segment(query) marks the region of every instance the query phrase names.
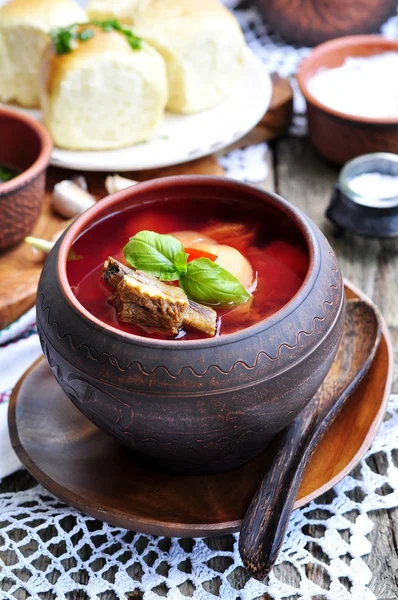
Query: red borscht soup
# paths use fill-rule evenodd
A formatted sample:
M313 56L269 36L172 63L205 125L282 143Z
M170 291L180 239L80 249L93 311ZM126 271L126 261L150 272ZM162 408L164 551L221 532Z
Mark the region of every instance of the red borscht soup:
M214 243L229 246L239 251L250 264L253 272L253 280L250 286L245 285L251 295L249 300L243 304L220 309L213 307L217 312L217 335L225 335L247 328L274 314L290 301L302 285L309 267L308 249L304 237L288 216L268 205L242 205L235 201L220 201L214 202L210 200L186 201L176 198L128 207L104 218L83 232L73 244L67 266L68 279L76 298L91 314L105 323L130 334L160 339L190 340L208 338L205 334L183 326L174 336L148 331L139 326L119 321L114 308L107 302L112 292L103 280L104 261L111 257L126 264L122 249L131 237L144 230L152 231L161 234L175 234L178 238L177 232L197 232ZM209 257L214 250L211 245ZM208 246L202 246L203 252Z

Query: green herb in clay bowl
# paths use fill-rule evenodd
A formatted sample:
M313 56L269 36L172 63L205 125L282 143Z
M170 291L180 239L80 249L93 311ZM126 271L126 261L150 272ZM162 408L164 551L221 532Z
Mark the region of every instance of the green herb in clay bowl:
M216 335L218 315L217 311L232 309L248 302L255 287L254 277L251 271L250 289L244 286L241 280L224 266L227 246L212 245L210 249L195 247L185 247L177 237L144 230L131 237L123 251L127 266L110 257L104 265L103 277L106 284L113 290L114 294L108 301L115 308L119 321L136 325L145 329L153 329L175 335L182 327L195 329L210 336ZM247 263L246 259L232 247L234 264L232 268L239 268L239 257Z
M100 31L107 33L112 32L117 32L124 36L133 50L141 50L142 40L137 36L133 32L129 27L122 25L118 20L106 20L102 21L94 20L86 23L74 24L67 27L54 30L50 33L51 38L53 42L55 51L57 55L63 55L72 52L80 43L84 43L90 40Z
M11 180L16 177L19 173L17 170L4 165L0 165L0 184L5 183Z

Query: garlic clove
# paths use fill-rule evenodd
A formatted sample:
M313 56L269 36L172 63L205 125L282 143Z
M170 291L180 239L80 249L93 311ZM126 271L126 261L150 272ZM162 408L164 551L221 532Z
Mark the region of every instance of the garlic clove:
M73 182L81 188L86 191L88 190L88 186L86 178L82 175L75 175L72 179Z
M52 202L53 209L64 217L74 217L81 214L96 203L95 198L73 181L69 180L63 180L54 186Z
M140 182L122 177L118 175L113 176L109 176L106 178L105 185L108 193L111 194L120 191L129 187L135 185Z

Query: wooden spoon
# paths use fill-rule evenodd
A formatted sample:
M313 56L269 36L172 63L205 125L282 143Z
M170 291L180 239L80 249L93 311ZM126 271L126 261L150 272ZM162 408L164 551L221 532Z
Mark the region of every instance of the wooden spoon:
M343 336L334 362L323 384L308 405L278 437L275 458L250 504L243 521L240 535L239 548L243 563L251 575L257 579L262 580L266 577L276 561L285 536L299 487L308 462L325 432L364 377L371 365L381 339L381 324L376 309L371 305L361 300L347 301Z

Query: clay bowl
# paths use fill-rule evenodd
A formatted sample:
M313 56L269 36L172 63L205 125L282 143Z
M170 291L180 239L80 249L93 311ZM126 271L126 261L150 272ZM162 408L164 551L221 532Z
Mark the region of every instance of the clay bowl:
M347 57L368 56L390 51L398 51L398 40L387 40L379 36L353 36L334 40L320 45L302 62L297 77L300 88L307 102L308 123L310 140L318 151L329 160L338 164L342 164L360 155L375 152L387 152L398 153L398 118L390 119L375 119L346 114L333 109L318 101L310 92L308 88L308 81L321 69L341 66Z
M385 21L396 13L396 0L362 0L355 2L350 2L346 0L328 0L327 2L318 0L255 0L263 14L265 21L278 31L287 42L313 46L333 38L355 34L362 34L376 32Z
M52 144L50 136L44 127L36 121L16 111L0 108L0 163L14 168L22 173L6 183L0 183L0 250L20 242L33 228L40 214L44 194L46 171L50 159Z
M98 427L132 449L161 461L168 467L185 472L217 472L241 465L261 452L273 437L303 409L325 378L336 352L342 332L344 312L344 290L341 274L334 255L326 239L310 220L280 197L241 183L223 178L200 176L181 176L154 180L140 184L108 197L80 216L58 242L46 261L39 284L37 306L37 325L44 354L56 378L63 390L84 415ZM124 333L95 319L76 299L67 281L66 262L71 244L81 232L106 215L130 206L166 197L195 201L196 206L207 199L243 203L258 210L260 219L264 214L264 202L285 223L289 220L303 237L310 255L309 271L302 286L293 299L276 314L242 331L211 339L183 341L162 341Z

